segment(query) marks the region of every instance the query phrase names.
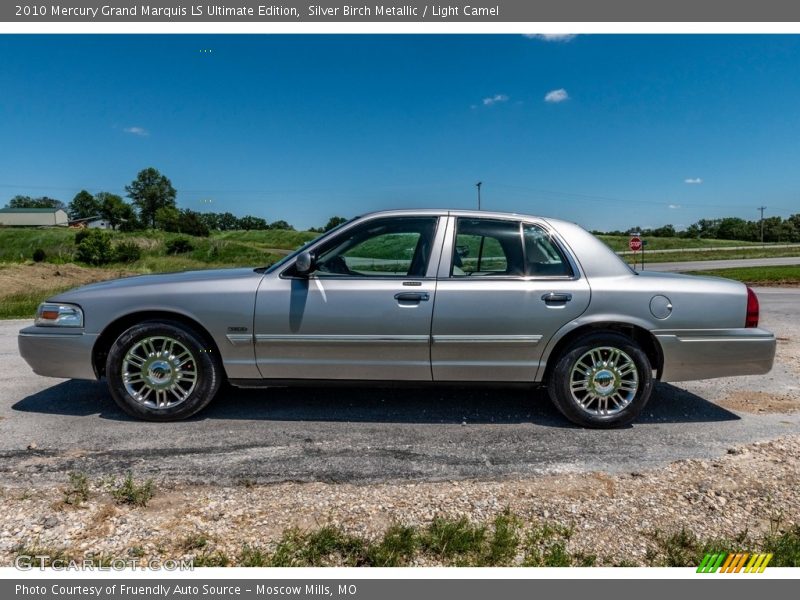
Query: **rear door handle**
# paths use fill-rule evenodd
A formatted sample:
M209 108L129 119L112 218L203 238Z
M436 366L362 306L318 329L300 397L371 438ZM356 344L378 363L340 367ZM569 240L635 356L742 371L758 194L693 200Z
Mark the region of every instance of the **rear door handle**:
M543 300L546 304L551 305L564 304L572 300L572 294L566 293L558 293L550 292L542 295L541 300Z
M425 292L401 292L394 295L394 298L400 302L413 302L428 301L430 297L429 293Z

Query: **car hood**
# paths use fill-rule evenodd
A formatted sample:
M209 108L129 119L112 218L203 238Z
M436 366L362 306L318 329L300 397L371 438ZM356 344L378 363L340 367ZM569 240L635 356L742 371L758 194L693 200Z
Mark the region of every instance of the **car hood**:
M256 279L262 278L263 274L251 268L239 268L237 269L215 269L146 275L128 277L104 281L83 286L54 296L50 300L67 302L74 301L90 296L94 296L134 288L150 288L162 286L179 286L187 284L210 283L218 282L222 283L251 278Z

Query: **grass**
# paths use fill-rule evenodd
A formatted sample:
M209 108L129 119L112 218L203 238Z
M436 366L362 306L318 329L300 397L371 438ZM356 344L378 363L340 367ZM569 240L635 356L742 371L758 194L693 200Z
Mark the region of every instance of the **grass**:
M672 237L645 237L647 244L646 250L663 250L685 248L720 248L742 246L756 246L761 244L754 242L750 242L735 240L703 239ZM600 235L599 238L615 251L629 251L628 244L631 236L616 236Z
M722 269L704 271L690 272L690 274L699 275L717 276L736 280L755 285L793 285L800 284L800 265L789 265L785 266L751 267L742 268Z
M245 544L234 557L212 547L212 543L203 533L192 533L176 543L181 551L195 553L191 556L195 567L217 567L233 565L247 567L319 567L330 566L395 567L428 565L485 567L491 566L564 567L596 565L630 567L641 563L628 557L605 557L600 560L594 555L583 553L572 548L573 528L559 523L526 523L521 517L506 510L485 523L473 523L465 517L436 517L426 528L397 524L390 526L381 537L373 539L349 533L337 526L327 525L307 532L294 528L286 531L276 543L260 545ZM706 553L773 553L770 567L800 567L800 524L783 529L781 518L771 519L770 532L760 537L752 537L745 531L731 538L702 538L685 528L668 531L654 531L649 534L649 546L641 565L664 567L697 567ZM16 548L17 556L46 556L46 565L56 559L69 560L67 550L60 547L44 547L38 542L29 542ZM146 553L141 546L133 546L127 552L128 556L142 557ZM105 553L94 553L105 562L112 560L112 556ZM161 548L156 551L162 555L168 550Z
M289 252L319 234L309 232L275 231L243 231L217 232L206 238L152 230L133 232L110 232L113 243L130 242L136 244L142 251L142 259L130 264L133 269L143 272L161 272L165 270L180 270L184 268L208 268L212 266L266 266L280 259L280 253L274 251ZM46 255L45 262L56 264L74 262L76 246L74 242L77 230L65 228L0 228L0 263L22 263L31 260L35 249L43 249ZM187 253L174 256L167 255L166 243L177 238L188 238L193 249Z
M788 257L800 256L800 248L774 248L757 246L743 250L719 250L699 252L695 251L689 251L669 253L661 253L645 252L645 264L663 262L676 262L718 260L727 260L761 258ZM619 256L630 265L633 261L633 254ZM636 255L637 264L641 264L641 254Z
M523 536L524 522L508 510L498 514L489 524L476 524L463 517L455 518L437 517L425 528L396 524L388 528L380 538L372 540L350 534L335 526L325 526L306 533L296 529L287 530L271 551L263 547L245 545L235 561L238 566L276 567L345 566L399 567L417 564L433 564L450 566L586 566L594 564L595 558L568 552L566 544L571 534L569 529L556 525L545 525L532 529L527 536ZM207 553L200 553L202 560L207 560Z
M34 315L39 304L49 297L72 288L72 286L65 287L61 286L48 291L30 292L15 294L0 298L0 319L25 318L32 318Z
M152 479L148 479L144 483L139 484L135 481L131 472L128 472L124 479L112 489L111 493L113 497L118 504L126 504L139 507L145 507L154 495L154 485Z

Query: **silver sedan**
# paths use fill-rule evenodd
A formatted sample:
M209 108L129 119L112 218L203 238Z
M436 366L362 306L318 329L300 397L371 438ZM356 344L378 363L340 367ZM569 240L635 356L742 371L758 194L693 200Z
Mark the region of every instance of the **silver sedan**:
M19 351L37 374L61 378L107 379L112 398L129 414L146 420L165 421L185 418L203 409L214 397L224 380L237 387L263 387L330 382L464 384L481 382L546 386L554 405L571 421L588 427L618 427L632 422L647 404L655 380L674 381L766 373L772 368L776 344L773 334L758 327L759 310L756 295L743 284L725 279L633 271L596 237L573 223L518 214L444 210L383 211L355 218L267 268L214 270L133 277L89 285L56 296L39 306L34 325L19 332Z

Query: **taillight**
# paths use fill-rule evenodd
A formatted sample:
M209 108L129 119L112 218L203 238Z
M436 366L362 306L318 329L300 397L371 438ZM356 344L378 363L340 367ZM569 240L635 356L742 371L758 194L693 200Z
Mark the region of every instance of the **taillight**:
M759 302L757 297L753 290L749 287L747 287L747 292L748 296L747 303L747 308L745 326L747 328L754 328L758 327L759 319Z

